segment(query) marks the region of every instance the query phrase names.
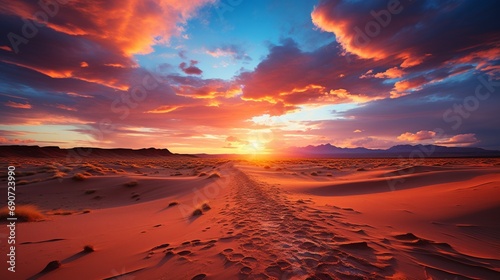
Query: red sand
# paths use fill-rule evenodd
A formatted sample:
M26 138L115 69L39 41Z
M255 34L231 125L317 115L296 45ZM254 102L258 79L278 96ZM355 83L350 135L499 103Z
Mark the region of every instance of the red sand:
M55 163L26 159L8 163L16 166L16 203L37 205L46 217L44 221L17 223L16 273L8 272L5 262L0 273L0 279L322 279L500 279L500 224L500 159L432 159L416 162L383 159L333 160L230 161L212 159L126 160L102 159L81 164ZM51 271L43 271L47 264L56 259L62 266ZM1 248L2 253L7 252L6 231L3 225ZM91 245L95 252L83 252L84 245ZM6 194L6 179L4 175L1 191ZM76 173L82 174L81 180L72 179ZM202 215L192 215L197 208Z

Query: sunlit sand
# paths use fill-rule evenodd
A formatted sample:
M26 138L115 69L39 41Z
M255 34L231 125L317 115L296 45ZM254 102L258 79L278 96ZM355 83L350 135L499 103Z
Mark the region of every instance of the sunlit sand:
M19 222L17 228L17 279L384 279L463 279L494 279L500 274L500 261L498 257L500 229L496 220L500 213L500 159L430 159L416 162L390 159L296 160L239 160L184 158L169 159L99 159L76 163L60 161L21 159L16 161L18 205L30 205L25 213L26 222ZM8 274L2 270L2 280Z

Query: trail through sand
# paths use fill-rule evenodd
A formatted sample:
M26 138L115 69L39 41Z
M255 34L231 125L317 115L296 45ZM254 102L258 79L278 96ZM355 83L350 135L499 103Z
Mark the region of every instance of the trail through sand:
M241 270L242 274L252 272L253 277L265 279L267 275L282 279L303 279L307 276L314 276L324 279L329 279L328 275L339 277L352 276L381 276L391 272L389 268L391 259L390 255L386 253L380 253L377 257L366 242L347 242L347 238L329 230L337 217L342 216L340 212L333 211L326 213L309 208L304 201L292 201L288 200L281 189L257 182L251 179L244 173L238 170L233 173L235 186L231 193L230 201L232 205L223 210L221 214L229 216L227 228L234 231L240 252L230 252L227 256L228 260L233 260L235 254L241 255L244 266ZM380 261L373 263L365 258L377 259L379 257ZM362 257L358 257L350 251L358 251ZM343 246L347 250L340 250Z

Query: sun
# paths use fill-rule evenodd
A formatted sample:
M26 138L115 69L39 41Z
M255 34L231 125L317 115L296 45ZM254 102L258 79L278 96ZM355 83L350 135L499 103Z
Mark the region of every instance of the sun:
M258 151L262 149L262 145L257 141L251 141L250 144L251 148L256 151Z
M248 140L247 144L244 146L242 148L243 153L251 155L259 155L268 153L265 145L266 144L261 142L257 140L252 139L254 140Z

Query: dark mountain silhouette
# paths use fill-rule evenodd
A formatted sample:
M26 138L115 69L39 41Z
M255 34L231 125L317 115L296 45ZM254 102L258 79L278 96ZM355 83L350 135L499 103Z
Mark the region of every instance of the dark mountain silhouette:
M325 144L321 145L315 146L310 145L305 147L295 147L287 149L285 152L286 153L298 156L313 157L335 157L348 158L352 157L356 158L363 157L369 158L378 157L393 157L418 158L441 157L500 157L500 151L484 150L486 149L471 147L449 147L433 145L397 145L385 150L381 149L369 149L361 147L355 148L342 148L334 146L330 144Z
M0 146L0 157L21 157L44 158L75 158L73 159L82 158L151 158L162 157L183 156L181 155L172 153L167 149L158 149L154 148L140 149L131 149L119 148L107 149L97 148L79 147L66 149L55 146L39 147L41 146L31 146L11 145L9 146Z

